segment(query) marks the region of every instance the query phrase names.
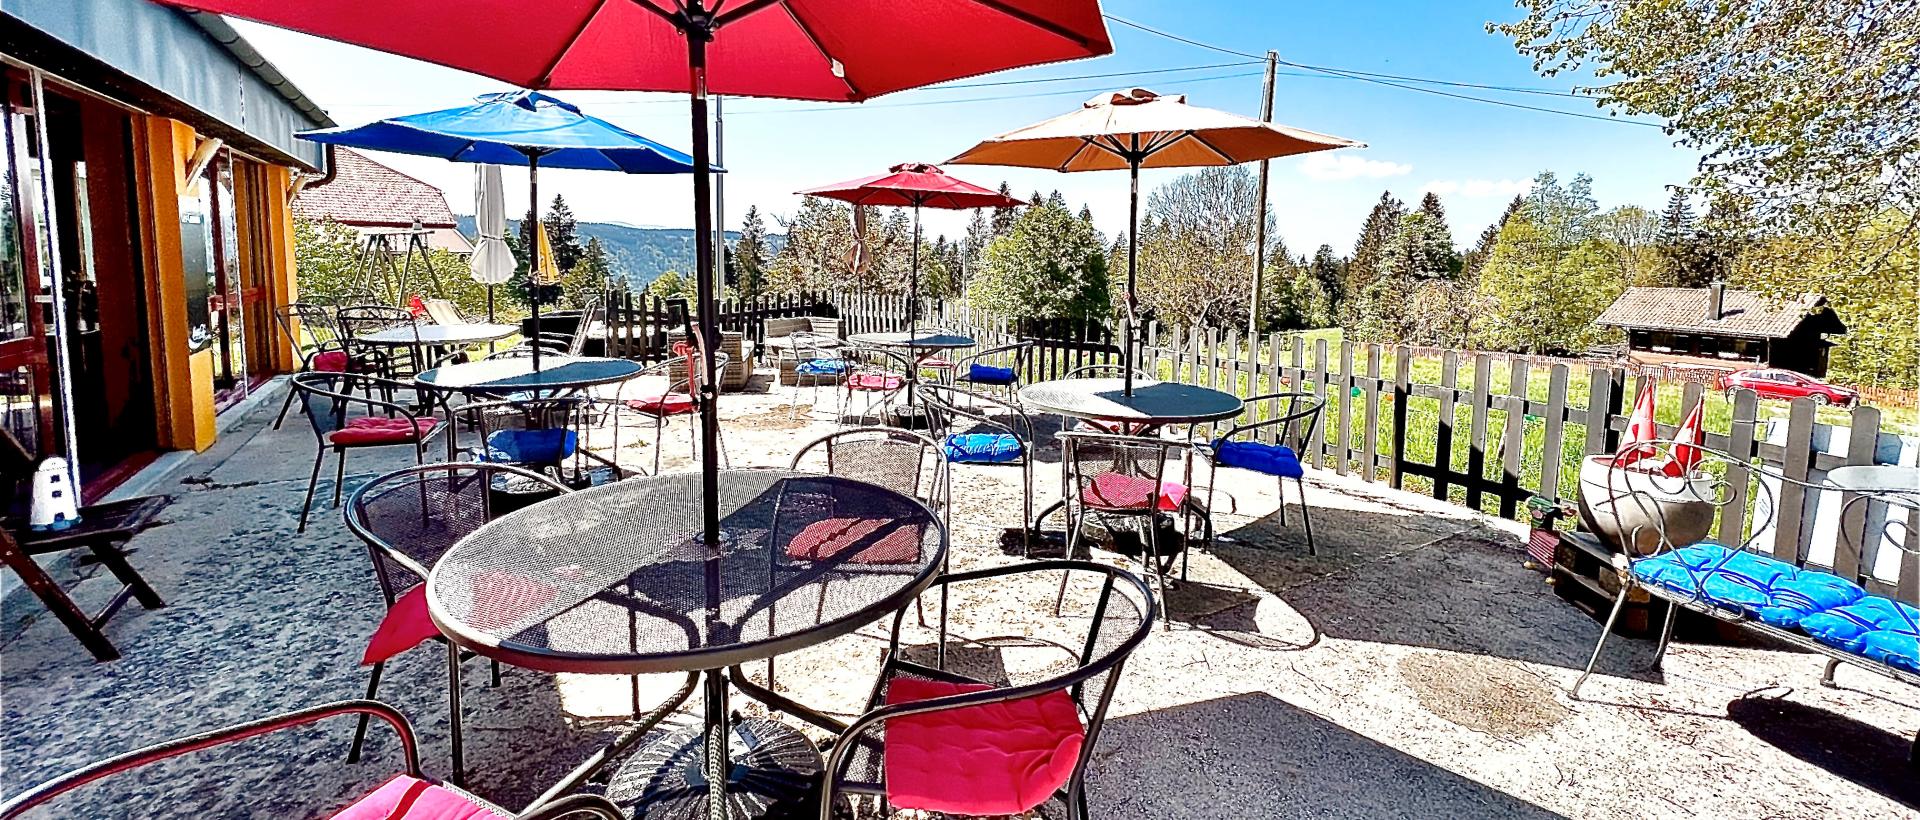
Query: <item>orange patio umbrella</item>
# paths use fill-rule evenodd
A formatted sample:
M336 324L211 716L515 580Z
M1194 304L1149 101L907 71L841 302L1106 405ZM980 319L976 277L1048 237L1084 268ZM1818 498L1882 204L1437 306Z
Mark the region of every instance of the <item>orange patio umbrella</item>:
M1131 175L1128 268L1123 355L1126 394L1131 395L1135 327L1135 284L1138 240L1139 172L1141 168L1223 166L1346 147L1365 147L1358 141L1261 121L1228 112L1188 105L1184 95L1163 95L1137 88L1097 95L1075 111L986 140L949 160L947 164L975 164L1043 168L1066 172L1127 169Z

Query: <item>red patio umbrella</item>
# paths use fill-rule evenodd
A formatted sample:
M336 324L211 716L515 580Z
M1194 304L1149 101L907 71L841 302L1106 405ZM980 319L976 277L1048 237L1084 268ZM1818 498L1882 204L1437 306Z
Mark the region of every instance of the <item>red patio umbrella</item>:
M920 207L930 207L959 210L990 207L999 208L1019 206L1026 202L949 176L937 166L921 163L904 163L892 167L888 173L796 192L802 195L819 196L845 201L857 206L911 207L913 211L912 258L909 291L908 330L918 318L918 245L920 238Z
M707 100L708 94L854 102L893 92L1002 70L1109 54L1113 50L1096 0L552 0L207 0L155 0L166 5L225 14L452 67L536 90L581 89L690 93L694 173L698 332L701 340L717 340ZM709 544L719 544L717 452L715 344L703 342L702 425L705 508L704 534Z

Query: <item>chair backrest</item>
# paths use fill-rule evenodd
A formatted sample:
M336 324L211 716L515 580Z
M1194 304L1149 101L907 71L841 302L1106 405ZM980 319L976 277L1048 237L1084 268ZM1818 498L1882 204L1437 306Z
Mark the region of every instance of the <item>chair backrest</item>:
M1297 392L1281 392L1254 396L1245 400L1244 405L1254 420L1237 424L1222 422L1215 425L1216 438L1265 437L1291 449L1302 459L1307 457L1310 444L1326 404L1325 399L1313 393Z
M1094 364L1079 367L1068 371L1061 378L1069 379L1084 378L1124 378L1127 374L1127 368L1119 364ZM1136 380L1143 380L1149 378L1143 370L1134 367L1132 374Z
M575 330L567 345L567 355L578 356L583 354L587 343L596 330L605 332L605 306L596 298L582 310Z
M789 464L792 469L812 468L828 474L865 481L902 492L926 503L937 512L945 511L950 496L946 461L940 446L931 439L914 432L885 427L858 427L836 432L806 443L796 451Z
M821 317L815 316L804 319L813 333L833 338L838 339L843 338L843 324L841 319L833 317Z
M764 320L763 329L763 339L783 338L801 332L811 332L812 326L809 320L804 317L791 317L789 318L769 318Z
M365 543L388 604L424 580L427 571L458 540L505 511L503 499L533 491L540 498L570 492L566 486L534 471L503 464L459 462L410 467L377 477L357 488L348 501L344 514L348 528Z
M416 319L408 309L381 305L353 305L339 308L336 313L339 330L343 336L343 340L351 344L354 338L362 334L399 327L416 326Z
M338 345L341 334L334 311L326 306L309 302L293 302L275 309L275 315L281 329L293 345L296 351L305 351L309 348L321 348Z
M373 395L391 395L393 390L412 390L412 385L363 374L318 371L295 374L290 383L317 438L324 443L329 434L345 427L355 418L380 415L396 418L414 418L414 414L399 404L374 398Z
M1069 480L1071 497L1088 507L1107 512L1146 514L1158 510L1166 486L1174 480L1168 476L1169 462L1176 454L1184 453L1190 445L1185 442L1099 433L1069 431L1057 435L1063 446L1063 464Z
M947 385L929 383L920 385L917 392L929 412L930 429L944 435L963 433L980 426L1012 434L1020 441L1024 450L1029 454L1035 438L1034 424L1029 416L1015 404L989 395Z

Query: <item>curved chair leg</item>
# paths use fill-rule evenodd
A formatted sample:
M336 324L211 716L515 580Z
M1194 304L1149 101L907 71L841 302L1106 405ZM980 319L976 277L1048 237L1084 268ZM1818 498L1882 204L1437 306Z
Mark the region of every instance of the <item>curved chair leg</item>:
M653 454L653 473L657 476L660 472L660 466L661 450L664 439L664 419L660 417L656 417L656 437Z
M1172 618L1168 599L1165 574L1158 557L1157 534L1158 530L1157 513L1150 513L1146 518L1146 545L1149 564L1148 570L1155 578L1164 615L1162 621L1163 631L1171 631Z
M498 688L502 682L502 669L499 661L490 659L490 688ZM372 699L370 695L368 699Z
M1084 510L1080 516L1075 516L1070 504L1062 510L1067 519L1068 533L1066 544L1066 556L1070 561L1076 553L1077 546L1081 537L1081 523L1084 517ZM1059 616L1062 611L1066 592L1071 573L1063 572L1054 610L1055 616Z
M321 448L317 450L310 477L309 485L306 491L301 516L296 532L303 533L307 527L311 506L317 487L317 482L323 463L326 450Z
M1674 628L1678 606L1672 602L1668 602L1667 610L1660 635L1654 655L1647 669L1652 672L1661 671L1664 655L1669 647Z
M1837 670L1842 664L1841 660L1836 658L1828 660L1819 683L1823 686L1836 689L1838 685L1835 676ZM1920 742L1919 738L1916 742Z
M1576 680L1569 691L1570 698L1578 700L1580 688L1592 673L1597 661L1621 611L1631 588L1630 584L1622 584L1608 618L1603 626L1599 639L1588 663L1582 673Z
M340 506L344 482L345 449L335 448L336 460L336 476L333 490L332 507L336 509Z
M1309 547L1310 556L1317 555L1317 547L1314 539L1309 509L1305 493L1303 479L1296 479L1296 486L1300 497L1301 515ZM1282 505L1284 508L1284 497Z
M1278 478L1276 481L1276 488L1279 499L1278 522L1282 527L1287 526L1287 505L1284 490L1284 478Z
M352 740L346 762L351 763L357 763L360 758L369 721L371 716L367 714L362 714L359 719ZM377 688L381 679L384 669L384 660L373 665L369 679L365 699L371 701L376 699Z
M464 762L463 721L461 701L461 659L459 647L449 642L447 646L448 658L448 702L450 726L451 773L448 781L457 786L464 785Z
M285 398L274 423L272 429L277 430L281 428L285 417L289 411L294 399L299 391L295 390L290 386L286 398Z

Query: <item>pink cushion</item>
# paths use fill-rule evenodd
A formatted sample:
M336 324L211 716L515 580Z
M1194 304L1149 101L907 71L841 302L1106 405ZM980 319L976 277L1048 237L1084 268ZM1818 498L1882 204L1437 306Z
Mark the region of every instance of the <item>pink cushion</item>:
M894 807L976 816L1020 814L1041 805L1070 779L1086 736L1074 703L1063 690L1025 698L886 720L884 759L887 798ZM950 683L901 676L889 681L886 702L894 704L991 689L990 685Z
M404 443L412 443L424 438L434 430L439 421L433 418L421 418L410 420L404 417L363 417L350 420L345 427L328 435L331 444L345 446Z
M851 390L884 391L899 390L904 384L903 377L889 374L869 373L857 373L848 378L846 385Z
M1081 501L1090 507L1113 510L1144 510L1156 484L1153 478L1108 472L1096 475L1083 489ZM1158 510L1169 511L1178 510L1188 495L1188 488L1177 482L1161 481Z
M657 415L679 415L693 412L695 408L693 397L685 393L670 393L662 395L646 396L627 401L627 406L635 411Z
M452 791L405 774L396 777L341 812L331 815L331 820L504 820L506 816L479 806Z
M1078 422L1081 427L1088 429L1092 429L1112 434L1124 434L1128 432L1125 424L1121 422L1092 419L1083 419Z
M808 525L787 544L786 553L789 558L814 561L832 558L849 549L858 549L856 553L847 558L848 562L874 564L902 564L918 561L923 533L920 526L892 520L850 517L821 520Z
M931 357L921 361L920 366L928 368L933 368L937 369L944 368L948 368L953 366L953 362L943 357Z
M347 372L351 360L346 352L337 350L319 353L312 358L310 366L313 371L324 372Z
M420 585L407 592L395 601L370 640L362 660L364 666L384 661L439 635L428 614L424 585Z

